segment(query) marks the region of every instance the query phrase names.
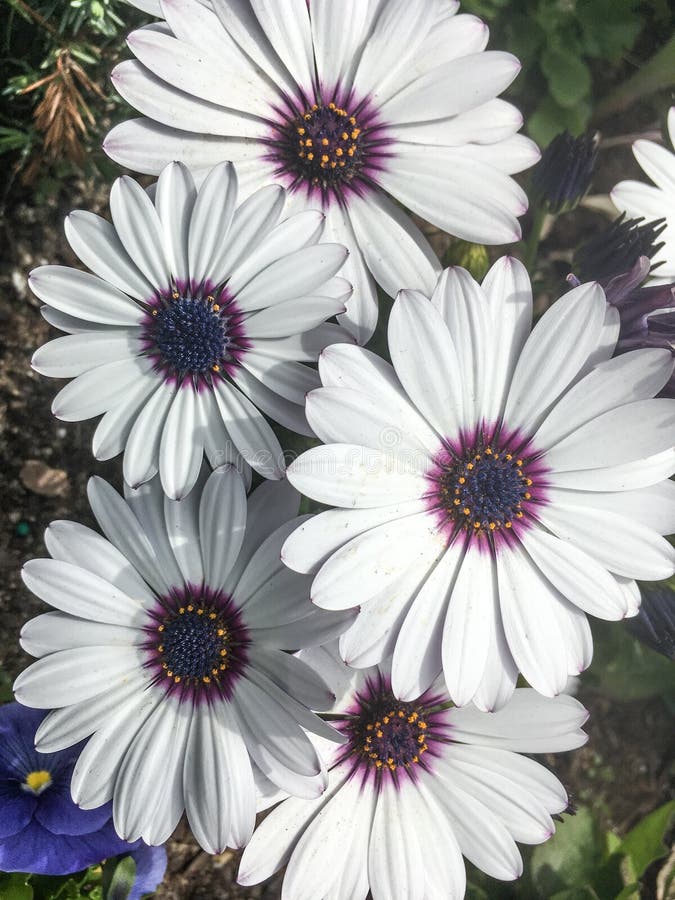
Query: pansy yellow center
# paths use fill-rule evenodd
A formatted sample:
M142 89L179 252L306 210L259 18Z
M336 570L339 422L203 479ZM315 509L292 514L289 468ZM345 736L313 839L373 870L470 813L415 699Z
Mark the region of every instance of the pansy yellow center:
M50 773L45 770L36 770L28 773L22 786L25 790L37 795L41 794L45 790L51 785L52 781Z

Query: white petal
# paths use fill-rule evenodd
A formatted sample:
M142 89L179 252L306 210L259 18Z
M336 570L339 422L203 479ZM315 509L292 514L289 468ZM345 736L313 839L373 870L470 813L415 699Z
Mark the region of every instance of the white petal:
M425 893L425 881L420 875L423 871L423 859L418 837L404 828L406 809L403 795L394 790L394 784L389 785L379 793L372 825L368 866L369 880L374 897L383 899L402 895L408 900L423 900Z
M675 401L668 399L649 399L625 404L600 415L582 425L547 451L545 458L547 465L556 472L610 467L641 460L666 450L675 444Z
M490 165L467 159L453 148L414 144L398 144L396 150L396 157L389 167L378 174L378 180L384 189L411 210L438 227L466 240L488 244L509 243L520 238L521 230L517 219L527 208L527 197L514 180Z
M51 523L44 533L44 540L48 551L53 558L86 570L114 585L130 597L137 599L148 605L153 605L155 596L127 558L108 541L89 528L74 522L58 520Z
M434 781L421 776L417 782L404 781L402 793L406 811L404 826L406 831L414 831L420 844L424 860L426 888L425 893L425 900L447 900L452 897L459 900L465 896L466 882L466 873L461 851L450 820L436 798L432 786Z
M487 299L492 321L494 339L491 348L491 366L492 374L489 397L485 398L485 421L497 421L503 413L510 384L519 357L531 329L533 300L529 275L521 262L513 257L502 257L494 264L485 277L481 287Z
M263 0L251 0L251 5L264 32L282 61L292 75L299 88L309 94L314 82L314 63L308 6L304 0L286 0L283 6L271 6Z
M483 713L470 706L451 710L451 721L454 740L483 747L494 747L525 753L538 753L561 752L579 747L589 739L580 729L589 715L577 699L565 694L552 698L543 697L536 690L520 687L506 706L494 713Z
M637 140L632 145L633 153L637 161L643 170L666 194L675 195L675 156L666 148L649 140Z
M267 478L278 479L283 476L283 452L276 436L261 414L251 402L231 384L220 380L215 382L215 395L224 423L238 451L254 470Z
M183 576L186 585L200 586L204 580L204 573L199 532L199 507L202 490L199 485L181 500L173 500L167 495L164 499L164 516L167 535L174 556Z
M546 449L556 445L578 428L611 410L629 403L653 398L663 387L672 373L673 361L671 352L657 348L632 351L601 363L567 392L553 408L538 430L533 440L537 448Z
M574 289L566 294L549 309L536 325L526 343L515 370L505 410L505 419L510 429L520 428L531 432L575 377L598 342L604 321L605 307L604 293L598 284L592 283Z
M107 460L121 453L125 447L138 414L144 408L149 396L156 388L156 384L150 379L141 379L129 389L119 402L107 411L97 425L92 441L92 450L96 459Z
M442 669L442 638L449 593L461 561L464 550L461 541L455 541L444 553L416 596L399 633L393 655L391 677L393 694L405 701L414 700L429 688Z
M180 499L190 492L199 474L203 455L203 431L200 410L196 392L191 384L186 381L179 388L174 395L163 426L159 448L159 471L164 491L171 499Z
M87 809L95 808L110 800L113 796L115 780L123 758L132 740L153 709L160 703L162 696L161 692L154 690L145 690L128 700L117 709L89 740L76 763L71 784L71 793L74 800L81 807Z
M529 683L546 696L553 697L564 689L568 677L566 648L560 638L554 606L559 602L559 596L534 565L518 544L501 549L496 558L500 603L504 629L510 650L517 665Z
M241 365L233 374L233 380L242 393L253 403L254 407L293 432L310 437L314 435L307 422L304 410L304 402L299 403L282 396L282 392L292 393L294 388L297 395L297 371L292 370L301 364L289 363L282 363L282 373L287 381L277 392L276 387L268 386ZM309 369L309 379L315 381L316 373Z
M160 381L154 392L137 416L127 439L123 464L123 471L125 482L135 487L148 480L158 471L160 442L167 414L176 393L175 386L168 382Z
M268 185L259 189L238 206L234 213L226 254L222 260L222 272L233 273L241 266L253 265L254 258L260 245L268 243L268 236L276 225L284 205L285 194L281 187L274 185ZM251 276L258 269L251 268Z
M176 827L184 808L182 777L186 745L192 713L192 705L171 697L164 697L140 728L125 754L116 777L113 801L113 818L116 831L126 840L133 841L141 837L151 845L164 843ZM162 790L156 789L161 780Z
M66 217L64 228L67 239L73 251L88 268L102 279L137 300L148 300L154 292L152 285L131 259L112 224L105 219L88 211L76 210Z
M52 404L52 413L64 421L79 421L100 415L123 400L128 390L135 387L140 379L146 378L152 383L156 378L151 371L152 365L151 361L144 357L135 357L101 365L84 373L76 378L59 391Z
M368 508L392 504L422 497L428 490L428 482L417 468L419 461L411 460L392 452L383 452L348 444L334 444L312 448L304 453L288 467L287 477L299 491L323 503L346 507Z
M148 597L147 588L141 591L141 600L127 594L120 588L99 575L71 563L55 559L34 559L27 562L22 571L22 577L29 590L54 607L75 616L100 622L140 627L145 621L143 601Z
M623 618L626 610L622 594L613 578L605 568L581 549L552 535L540 528L535 527L527 530L521 537L524 546L544 576L568 599L589 614L605 619L617 620Z
M129 329L116 331L94 332L83 334L73 334L51 340L36 351L31 361L31 366L41 374L52 377L64 378L73 377L102 364L120 360L138 355L142 349L136 331Z
M433 250L419 228L382 191L373 191L363 198L354 193L349 199L349 216L358 244L366 263L376 280L390 296L395 296L401 288L416 289L430 295L441 267Z
M222 163L211 171L201 186L199 190L190 221L187 247L189 272L194 285L208 284L210 289L221 283L230 272L223 268L223 257L227 254L228 238L237 198L238 185L236 172L232 163Z
M126 250L137 266L157 290L169 290L171 275L163 244L161 223L157 212L145 191L137 182L127 176L122 176L113 185L110 196L110 210L115 228Z
M455 344L439 311L424 296L403 290L394 305L389 320L388 336L392 361L397 375L414 405L443 438L457 438L464 418L462 374Z
M193 713L185 754L183 785L187 818L193 833L202 847L211 853L221 853L230 843L231 834L236 835L235 846L241 846L251 838L255 822L255 790L251 765L246 747L226 704L220 700L212 704L203 704L196 706Z
M675 549L655 531L627 517L598 509L559 503L554 506L546 507L541 510L540 518L543 524L563 540L571 542L580 547L613 573L627 577L648 580L658 580L669 578L675 570Z
M183 577L175 558L167 532L164 511L165 494L157 477L137 488L132 488L125 484L125 505L133 515L122 518L120 526L131 531L131 538L135 538L134 529L139 529L147 539L152 552L154 565L161 583L169 587L175 587L183 584ZM163 593L167 590L159 588L159 592Z
M306 521L289 536L283 546L281 556L283 562L297 572L316 574L323 563L340 547L358 535L379 525L425 510L425 501L408 501L407 503L370 509L331 510L317 514Z
M364 259L350 219L348 210L337 204L331 204L326 211L326 238L344 246L349 250L349 255L342 267L341 274L353 287L353 292L347 302L347 311L338 317L338 321L359 344L365 344L370 338L375 330L378 317L378 302L376 285ZM360 3L359 9L363 9L365 5ZM357 19L361 13L356 13Z
M25 705L45 709L64 706L64 702L75 703L88 699L124 683L134 671L139 669L142 662L139 649L132 647L106 646L92 646L61 651L39 659L20 674L14 683L13 688L17 700Z
M106 537L130 562L148 584L161 594L165 594L172 585L165 580L165 572L160 563L160 559L139 521L112 486L99 477L95 476L88 481L87 492L92 511Z
M31 272L29 278L29 287L40 299L64 313L87 320L124 327L141 325L144 313L135 302L111 284L89 273L61 266L41 266Z
M246 495L243 481L234 467L228 466L214 472L209 478L203 490L199 508L199 530L206 583L214 590L224 587L225 580L238 556L244 536L246 525Z
M442 651L443 671L450 697L458 707L470 702L481 682L490 648L490 639L492 628L490 620L494 615L494 595L497 591L495 568L490 554L472 542L468 546L450 594L442 637Z
M89 646L129 646L142 643L144 639L143 631L124 625L113 625L77 618L66 613L55 611L40 615L28 621L21 630L20 639L21 647L32 656L39 657L62 650L66 650Z
M246 319L245 329L247 338L255 340L256 350L260 353L267 353L271 356L277 356L267 339L298 335L302 333L318 327L327 319L345 311L345 300L349 295L349 291L343 299L323 296L309 296L287 301L281 304L260 310Z
M547 495L553 503L561 502L600 509L630 518L663 535L675 533L675 481L665 480L654 485L634 490L616 492L586 491L561 491L555 488L547 488Z
M547 475L548 482L555 487L589 491L626 491L654 485L675 473L675 447L633 462L610 467L562 472L552 472Z
M161 224L165 251L171 272L181 287L187 284L190 276L188 261L188 239L189 227L196 196L194 181L188 169L180 163L174 162L165 168L158 179L155 200L155 204ZM130 61L121 65L138 65Z
M445 536L438 533L432 518L426 512L389 522L369 530L341 547L321 568L312 585L312 601L324 609L340 609L352 607L366 602L420 560L433 560L442 553L445 543Z

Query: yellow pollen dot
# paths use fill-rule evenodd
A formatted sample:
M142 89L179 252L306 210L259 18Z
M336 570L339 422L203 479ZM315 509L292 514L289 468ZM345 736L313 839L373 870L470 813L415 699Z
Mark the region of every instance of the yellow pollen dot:
M424 740L425 741L424 735L419 735L418 739L417 737L417 741L420 745L424 744Z
M188 605L187 607L187 611L189 612L193 612L194 610L194 606L192 605Z
M179 676L174 676L174 683L180 683L181 679L181 677Z
M373 726L372 724L368 724L366 727L366 730L371 731L373 730Z
M333 169L337 167L337 162L333 161L330 163L330 167Z
M478 521L475 521L473 526L475 530L476 529L479 529L481 525L482 524Z
M335 103L334 102L330 102L332 103L329 103L329 109L334 110L337 108Z
M339 165L340 168L344 168L346 164L345 162L341 160L338 165Z
M452 503L456 506L460 505L461 502L459 498L455 498Z
M208 676L204 676L202 679L203 683L207 683L207 684L211 682L211 678Z
M162 664L162 668L165 669L167 669L167 665L164 661Z
M160 625L158 628L158 630L160 633L164 631L165 630L165 626L164 625Z
M470 470L471 470L474 468L474 464L472 463L468 463L467 465L467 469Z
M359 137L360 133L360 129L354 129L351 133L351 137L354 141L355 140Z
M417 756L413 756L412 758L412 762L414 763L418 763L419 761L419 757Z
M222 637L224 636L225 632L225 630L221 628L219 629L217 629L217 636Z
M313 147L313 142L311 138L308 138L305 142L305 146L310 148Z
M485 449L485 453L488 455L492 455L492 450L489 446Z
M341 135L341 139L344 141L347 141L349 137L348 133L347 132L343 132Z
M184 607L180 607L179 610L179 614L181 614L181 615L185 613L185 609Z
M466 478L463 476L461 476L458 480L459 484L463 484L466 482Z
M202 615L204 614L204 609L200 608L197 609L197 614L201 616Z
M156 309L153 309L152 312L152 316L154 317L158 316L158 312L160 312Z
M329 141L327 138L323 138L321 142L323 146L327 146L329 145Z
M322 163L326 163L329 162L330 157L328 155L324 154L321 158Z
M175 299L179 299L180 294L176 291L173 291L172 294L172 298Z
M212 306L213 311L215 312L219 312L221 307L220 306L219 304L215 303Z
M378 738L382 738L383 736L383 732L380 730L379 729L376 733L376 735Z
M384 716L383 718L383 722L386 726L388 724L390 720L389 716Z
M507 529L512 527L512 522L510 521L506 521L504 524Z
M375 760L375 765L377 769L380 769L382 766L383 765L381 760L377 759L379 760Z
M522 518L524 514L523 513L522 511L518 511L517 513L516 511L516 518Z
M217 617L216 613L212 612L210 612L208 618L212 620L213 620L217 618Z
M418 723L418 727L422 730L426 730L427 728L427 724L425 721L421 721Z
M470 508L466 507L464 507L462 511L463 511L464 515L469 516L471 511L470 512Z
M211 303L213 303L215 299L216 298L212 295L210 293L207 297L207 301Z
M310 162L311 161L314 159L314 154L310 152L311 153L307 154L307 158Z
M314 111L318 110L318 104L313 104L311 108L313 112Z
M160 644L157 648L157 650L160 654L161 653L164 651L164 646Z
M527 491L524 495L524 499L528 500L531 499L531 494L528 492Z
M305 154L304 151L300 151L298 155L301 158L305 158Z
M394 761L393 757L389 757L387 760L387 764L390 765L391 765L395 762Z
M36 794L40 793L50 785L52 781L50 773L45 770L36 770L28 773L24 783L32 792Z
M227 665L225 663L221 663L219 667L220 671L224 671L227 669Z
M399 718L403 718L405 714L404 713L402 710L399 710L397 714Z
M227 655L227 649L225 649L223 648L219 653L220 656L223 657Z
M173 673L171 670L167 670L167 677L172 678L173 678Z
M513 457L512 458L512 454L508 453L506 456L506 460L509 461L511 461Z
M497 525L493 522L490 522L489 525L490 530L495 530L496 526Z
M344 151L340 148L338 147L335 151L336 156L340 157L343 156Z
M216 667L212 668L211 673L213 675L217 675L219 670L217 669L219 668Z
M349 119L350 124L354 126L357 124L356 119L356 118L352 116Z
M532 485L532 479L527 478L525 482L528 487Z
M347 152L348 154L348 156L353 157L353 156L355 152L355 148L353 146L349 148Z
M303 135L306 133L306 129L304 127L301 127L297 128L297 133L302 136Z
M516 463L517 467L522 467L523 463L523 460L521 459L517 459Z
M311 113L307 113L305 114L304 114L303 118L307 121L311 120L312 116Z

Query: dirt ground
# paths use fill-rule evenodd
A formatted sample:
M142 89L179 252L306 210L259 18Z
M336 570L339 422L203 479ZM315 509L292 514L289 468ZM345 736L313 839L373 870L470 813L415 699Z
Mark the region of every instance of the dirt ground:
M10 195L0 236L0 347L0 459L3 483L0 495L0 665L12 678L29 662L18 646L18 634L23 622L43 610L43 605L24 588L19 573L24 560L46 554L42 538L45 527L54 519L67 518L94 525L86 500L86 481L91 474L103 475L120 488L120 462L98 463L89 450L95 423L63 424L50 415L50 404L59 384L30 371L31 352L55 333L39 315L39 302L26 287L26 272L45 263L77 264L62 235L62 220L69 209L81 207L104 213L108 189L89 181L65 184L60 195L36 206L29 190L15 185ZM582 680L579 697L592 712L588 728L592 740L580 751L550 760L578 803L588 803L600 811L607 825L624 832L668 797L674 742L672 713L660 699L628 703L613 702L585 687ZM158 896L173 900L232 900L240 897L277 898L281 889L279 877L262 887L244 889L235 884L237 854L227 853L215 858L202 853L182 825L169 846L169 871ZM628 140L602 154L603 162L611 163L597 182L594 191L606 190L620 177L641 177L630 156ZM558 266L556 244L564 245L564 226L563 233L554 233L544 246L551 267ZM581 213L581 228L591 227L592 215ZM648 122L645 131L658 129L657 122ZM606 173L619 171L617 179Z

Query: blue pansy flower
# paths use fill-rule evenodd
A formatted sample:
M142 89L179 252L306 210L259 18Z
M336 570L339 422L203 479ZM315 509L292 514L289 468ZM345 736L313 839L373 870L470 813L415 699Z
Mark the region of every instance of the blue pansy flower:
M49 875L61 875L79 871L110 857L130 853L136 862L136 880L129 900L134 900L155 889L162 880L166 866L166 853L163 847L149 847L141 841L127 843L116 834L111 819L111 803L89 811L79 808L70 797L70 780L82 746L47 754L34 750L34 735L46 711L30 709L15 702L0 706L0 871L18 871Z

